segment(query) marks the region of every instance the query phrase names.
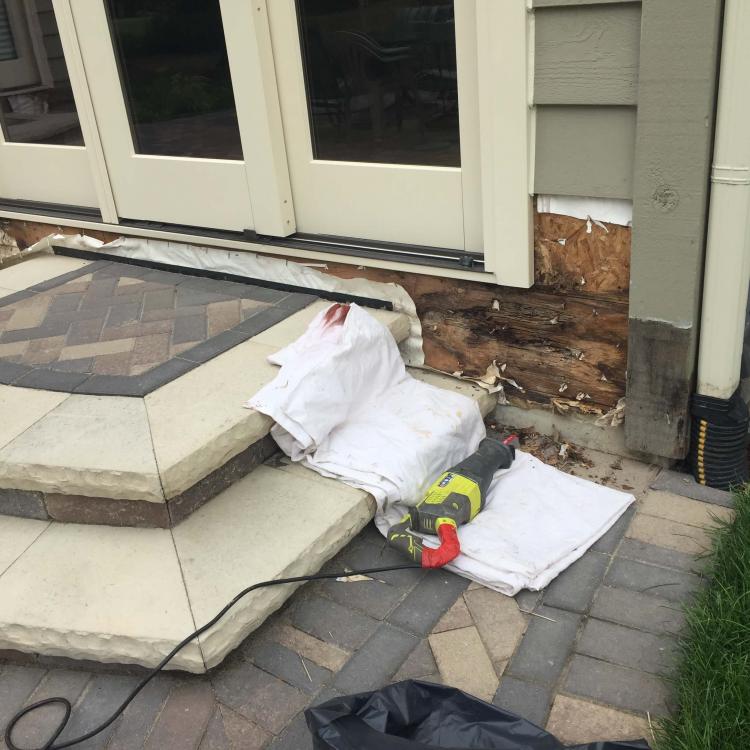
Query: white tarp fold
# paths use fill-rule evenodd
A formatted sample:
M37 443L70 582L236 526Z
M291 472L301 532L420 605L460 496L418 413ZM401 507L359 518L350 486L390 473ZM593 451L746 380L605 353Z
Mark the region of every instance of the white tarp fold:
M406 315L411 323L409 335L400 346L401 354L410 365L421 366L424 362L422 331L414 302L404 288L395 283L377 282L362 278L344 279L318 270L314 265L325 268L325 264L308 264L250 252L199 246L164 240L135 237L121 237L106 244L95 238L80 234L76 235L51 234L38 241L27 252L49 249L55 246L98 252L104 255L156 262L173 265L178 273L181 267L226 273L250 279L260 279L292 285L307 289L338 292L349 295L374 298L391 302L395 311Z
M346 315L338 305L320 313L299 340L268 358L281 367L278 376L245 404L275 419L272 435L286 454L318 472L371 492L378 504L376 523L383 533L402 516L406 508L419 502L438 475L473 452L486 432L477 404L467 397L417 381L408 374L391 333L364 310L353 304ZM606 532L633 501L634 497L561 472L520 451L511 469L497 473L488 495L487 507L474 521L458 530L463 554L448 568L510 596L522 588L541 589Z

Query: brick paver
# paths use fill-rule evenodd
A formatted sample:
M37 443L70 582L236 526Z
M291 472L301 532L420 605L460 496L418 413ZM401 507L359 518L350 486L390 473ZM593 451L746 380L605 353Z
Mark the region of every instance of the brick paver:
M651 727L645 718L583 700L563 695L558 695L552 708L547 728L563 743L573 745L595 742L605 736L610 740L627 740L639 737L651 738Z
M509 676L504 676L492 702L499 707L520 715L537 724L543 726L549 711L552 691L549 687L531 683Z
M493 664L476 627L471 627L437 633L429 636L429 643L435 657L440 674L446 682L486 701L491 700L497 689L499 681Z
M83 747L116 750L147 748L213 750L311 750L303 709L338 695L374 689L395 680L418 678L455 685L544 726L570 744L603 739L650 738L649 717L659 717L675 709L665 677L674 663L677 638L684 621L680 606L701 584L700 564L688 553L638 540L628 530L638 516L632 513L543 593L522 592L513 600L443 571L403 571L379 575L372 581L315 583L302 588L218 668L203 676L161 674L103 736ZM115 668L92 673L85 668L49 666L49 660L22 666L0 660L0 726L21 706L44 695L62 693L77 701L66 738L85 730L105 716L138 679ZM401 562L371 525L325 567L329 570ZM682 503L670 496L663 512L650 498L645 481L638 490L639 513L671 519ZM42 739L50 717L36 717L26 736ZM691 526L713 509L689 506ZM615 472L611 484L623 483ZM631 476L638 467L629 462Z

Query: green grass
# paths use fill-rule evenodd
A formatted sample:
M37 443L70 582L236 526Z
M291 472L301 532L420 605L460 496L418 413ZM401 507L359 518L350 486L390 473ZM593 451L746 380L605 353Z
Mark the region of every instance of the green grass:
M708 586L696 598L689 608L680 661L674 680L675 695L679 710L673 718L662 722L657 732L656 750L750 750L750 487L735 493L736 516L733 522L723 523L715 532L713 550L707 562Z

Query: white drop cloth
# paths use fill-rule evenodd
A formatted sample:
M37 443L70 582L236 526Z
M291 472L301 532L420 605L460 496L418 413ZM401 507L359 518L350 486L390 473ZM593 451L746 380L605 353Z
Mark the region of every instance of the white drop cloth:
M391 333L364 310L353 304L343 324L329 324L324 310L297 341L268 358L281 367L278 376L245 404L275 419L272 435L287 455L320 473L371 492L378 504L376 522L382 533L401 518L406 508L420 502L430 484L445 470L475 451L486 430L476 402L464 396L417 381L408 374ZM520 451L511 469L497 473L488 495L486 508L476 519L459 530L462 553L448 568L511 596L522 588L541 589L578 557L616 522L634 497L561 472Z

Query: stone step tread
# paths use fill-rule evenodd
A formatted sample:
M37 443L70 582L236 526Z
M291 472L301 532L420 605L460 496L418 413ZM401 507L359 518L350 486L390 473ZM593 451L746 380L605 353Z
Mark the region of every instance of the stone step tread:
M327 486L263 465L214 499L173 530L66 524L0 517L0 538L15 543L16 552L0 558L0 648L79 659L153 666L187 634L209 619L242 588L260 580L312 573L356 535L372 516L373 504L366 493L338 483ZM292 587L263 589L245 599L236 610L198 643L191 644L174 660L173 667L200 673L217 663L289 596Z
M185 491L267 434L272 420L241 405L255 392L274 377L279 369L267 362L268 355L296 339L315 315L330 303L318 301L254 338L235 347L149 394L145 399L113 396L72 395L0 385L0 404L4 418L0 427L0 488L38 492L163 503ZM409 318L403 314L375 309L370 313L387 325L399 342L409 334Z
M314 573L350 541L374 516L375 502L366 492L321 476L300 465L276 460L261 466L228 488L173 529L146 529L57 523L0 516L0 648L56 656L152 666L187 634L205 622L244 587L261 580ZM253 591L228 617L175 658L173 667L199 673L217 664L291 595L294 585ZM454 387L453 379L414 372L439 385ZM482 403L482 390L461 382L461 390Z
M90 261L76 258L59 256L51 255L36 255L31 262L25 261L1 268L0 287L13 292L18 292L60 275L75 271L89 265Z

